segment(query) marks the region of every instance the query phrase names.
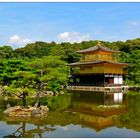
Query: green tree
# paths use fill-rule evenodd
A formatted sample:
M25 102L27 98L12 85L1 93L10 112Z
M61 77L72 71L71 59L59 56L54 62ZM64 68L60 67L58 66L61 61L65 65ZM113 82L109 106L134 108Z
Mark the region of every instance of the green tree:
M0 59L5 59L14 57L13 56L13 52L14 52L11 46L3 46L1 47L0 48Z
M38 80L40 84L40 87L44 88L44 87L48 89L55 90L53 89L58 90L59 90L61 85L66 85L67 82L67 78L69 71L68 67L67 67L65 62L59 59L61 58L57 56L45 56L47 57L43 57L39 59L37 59L35 60L30 63L30 66L34 67L36 70L37 75L38 73Z
M12 80L15 80L15 76L13 74L14 72L21 71L31 71L29 70L33 69L26 64L29 63L23 60L12 59L9 59L5 60L1 60L0 63L0 83L4 85L8 85L11 84Z

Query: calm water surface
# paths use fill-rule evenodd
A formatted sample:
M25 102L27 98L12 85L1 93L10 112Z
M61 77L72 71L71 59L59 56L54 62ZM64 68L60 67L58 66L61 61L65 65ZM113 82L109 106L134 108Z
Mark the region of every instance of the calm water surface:
M0 137L28 137L45 138L50 137L48 138L53 138L57 137L58 138L62 137L69 138L69 137L74 138L82 138L80 137L87 138L105 138L103 137L119 138L126 137L124 138L140 137L140 94L134 95L130 95L118 93L105 93L83 92L76 92L69 95L62 95L59 97L59 102L57 102L58 109L54 111L50 111L48 115L44 117L36 118L12 118L6 117L1 114L0 123Z

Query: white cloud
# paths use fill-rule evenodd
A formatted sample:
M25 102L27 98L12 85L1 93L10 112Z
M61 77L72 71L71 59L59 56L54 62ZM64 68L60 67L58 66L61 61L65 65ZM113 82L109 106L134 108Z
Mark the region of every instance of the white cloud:
M129 23L129 25L134 27L139 25L139 22L137 21L129 21L128 25Z
M65 130L63 131L68 131L69 129L69 127L67 126L61 126L61 129Z
M14 45L18 45L22 46L32 42L33 41L27 38L21 38L21 37L17 35L14 35L9 38L9 43L10 43Z
M72 42L70 43L85 41L90 40L90 35L89 34L85 34L83 35L77 32L62 32L64 33L60 33L58 36L58 39L63 42Z
M59 34L59 38L62 39L67 39L70 35L70 33L69 32L66 32Z

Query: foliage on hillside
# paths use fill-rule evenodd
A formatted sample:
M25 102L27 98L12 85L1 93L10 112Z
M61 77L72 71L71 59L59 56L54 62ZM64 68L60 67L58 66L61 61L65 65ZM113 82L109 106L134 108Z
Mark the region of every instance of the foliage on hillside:
M59 43L60 44L53 42L49 43L43 42L37 42L28 44L24 47L13 50L11 46L4 46L0 47L0 84L8 86L8 88L21 90L22 89L38 89L42 90L46 89L56 91L60 90L61 85L67 85L67 78L69 74L69 68L65 64L75 62L80 59L81 55L75 52L78 50L85 49L93 46L97 44L97 40L93 41L84 41L80 43L74 43L72 44L67 42ZM125 77L125 81L129 84L134 85L140 85L140 38L132 40L128 40L124 42L120 41L113 42L109 42L101 41L102 46L105 46L115 50L120 50L121 52L117 59L122 62L130 63L130 67L126 68L129 74ZM10 89L7 90L10 91Z

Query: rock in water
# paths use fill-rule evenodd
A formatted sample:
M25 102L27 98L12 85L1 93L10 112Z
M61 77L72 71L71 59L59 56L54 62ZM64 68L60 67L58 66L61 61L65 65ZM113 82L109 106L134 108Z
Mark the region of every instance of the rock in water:
M39 110L41 110L45 113L47 113L49 110L50 109L46 106L40 106L41 109Z
M64 94L64 91L60 91L60 94Z
M25 117L38 116L42 116L48 113L49 109L47 106L41 106L38 108L34 107L22 108L19 106L15 106L17 107L11 107L5 110L4 113L5 115L15 117L13 116L18 117Z
M54 95L53 91L47 91L47 95L49 96L53 96Z
M18 111L16 110L21 111L23 109L19 106L14 106L16 107L11 107L7 109L3 112L6 116L7 115L11 112Z

